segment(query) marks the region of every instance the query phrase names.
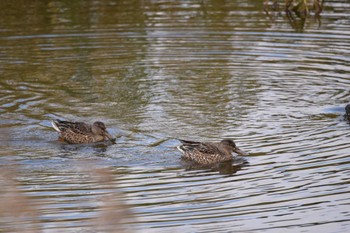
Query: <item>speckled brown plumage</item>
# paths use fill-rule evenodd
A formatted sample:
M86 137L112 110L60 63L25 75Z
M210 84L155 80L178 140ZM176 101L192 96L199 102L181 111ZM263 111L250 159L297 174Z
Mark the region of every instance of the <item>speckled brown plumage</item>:
M55 120L51 122L55 130L60 134L59 138L64 141L75 144L82 143L90 143L103 141L108 139L112 141L114 140L112 136L108 133L103 122L97 121L93 123L93 125L88 124L83 122L74 122Z
M198 142L182 140L178 140L183 144L177 148L183 153L182 158L188 160L192 161L199 164L207 165L222 162L233 160L232 151L241 155L248 155L239 149L231 139L225 139L218 143L204 142Z

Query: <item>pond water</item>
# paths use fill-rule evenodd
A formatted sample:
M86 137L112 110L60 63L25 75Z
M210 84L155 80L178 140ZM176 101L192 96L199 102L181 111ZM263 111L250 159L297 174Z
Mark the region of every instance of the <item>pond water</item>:
M231 1L214 0L202 1L25 1L0 1L0 167L0 231L89 232L345 232L350 230L350 124L343 119L345 105L350 102L350 4L348 0L325 1L320 19L311 16L304 20L288 18L283 11L264 10L262 2L249 0ZM176 149L178 138L192 140L217 141L223 138L233 138L240 148L251 154L245 157L238 157L233 163L207 168L201 168L184 163ZM55 118L91 122L98 120L105 122L110 132L117 137L116 144L68 145L57 141L57 135L50 125L50 120Z

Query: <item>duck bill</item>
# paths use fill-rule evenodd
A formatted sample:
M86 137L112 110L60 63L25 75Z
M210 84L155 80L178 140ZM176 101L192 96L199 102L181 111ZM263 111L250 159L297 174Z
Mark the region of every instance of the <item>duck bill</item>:
M242 156L245 156L250 155L248 153L243 151L237 147L234 149L234 152Z
M115 138L110 134L106 131L105 132L105 137L107 137L110 141L115 142Z

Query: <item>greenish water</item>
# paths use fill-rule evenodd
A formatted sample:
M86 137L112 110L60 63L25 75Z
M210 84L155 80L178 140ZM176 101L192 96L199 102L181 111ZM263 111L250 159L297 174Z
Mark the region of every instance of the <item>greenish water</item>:
M349 194L350 172L350 124L343 119L345 105L350 102L350 39L349 2L345 0L326 1L320 18L309 17L305 20L286 18L284 11L270 11L266 14L260 1L190 1L0 1L0 181L0 232L28 231L59 232L283 232L347 232L350 228ZM235 159L234 163L206 169L191 166L181 161L177 138L208 141L233 138L239 147L250 153L248 157ZM117 137L116 145L67 145L57 141L57 135L49 124L52 118L91 122L98 120L105 122L111 133Z

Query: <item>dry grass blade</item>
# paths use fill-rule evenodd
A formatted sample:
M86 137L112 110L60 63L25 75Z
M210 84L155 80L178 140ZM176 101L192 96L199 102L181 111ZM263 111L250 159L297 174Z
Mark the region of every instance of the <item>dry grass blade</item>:
M31 199L24 194L24 192L18 189L19 185L15 178L16 173L16 169L12 168L13 169L8 168L0 170L0 186L2 187L0 191L0 232L39 232L39 214L35 204Z
M128 223L133 216L130 210L130 207L123 202L123 196L119 189L118 185L114 178L115 176L112 171L106 168L97 168L93 166L88 164L87 166L79 166L84 168L82 173L88 173L90 177L93 182L98 183L101 189L105 192L97 198L97 202L99 203L99 207L97 209L98 215L93 221L94 227L97 232L126 233L133 231L128 227Z
M83 183L95 186L100 193L91 199L91 200L96 207L93 211L97 213L87 220L89 224L83 223L84 229L90 232L99 232L122 233L131 232L128 222L130 222L133 217L128 206L123 201L123 197L115 180L115 176L110 169L104 168L98 168L90 164L80 163L74 169L84 177ZM31 198L21 189L22 185L18 180L21 176L20 167L14 166L12 167L2 168L0 172L0 232L41 232L43 227L48 223L41 220L45 214L39 211L48 208L42 203L47 203L47 200ZM56 195L60 195L59 189Z

